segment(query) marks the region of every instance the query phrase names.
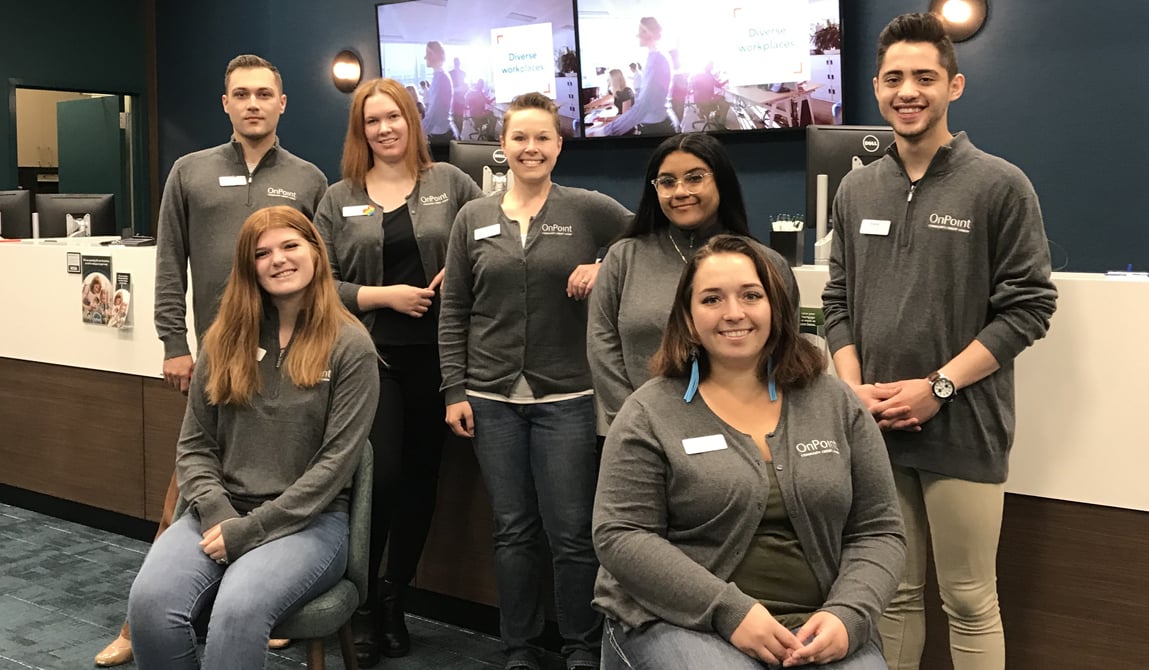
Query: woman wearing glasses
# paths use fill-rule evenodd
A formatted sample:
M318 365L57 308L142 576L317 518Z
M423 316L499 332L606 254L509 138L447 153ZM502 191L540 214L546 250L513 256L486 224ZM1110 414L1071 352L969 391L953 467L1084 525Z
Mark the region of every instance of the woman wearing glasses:
M598 668L601 618L590 606L598 564L589 537L597 468L594 406L585 349L586 310L584 300L594 284L599 254L632 217L628 209L603 194L551 183L551 173L563 146L556 104L540 92L516 96L504 117L501 145L515 180L505 193L469 202L458 212L448 245L439 328L439 341L447 423L458 436L471 437L494 514L495 571L501 611L501 634L508 656L505 669L539 670L540 664L535 644L544 627L544 574L553 569L557 619L568 670ZM549 540L554 566L547 564L538 549Z
M588 333L588 354L597 399L608 421L612 421L627 397L650 378L648 363L660 344L680 276L696 250L718 232L750 236L741 187L727 152L719 141L710 135L693 133L676 135L662 142L651 157L646 170L646 185L634 220L605 256L590 302ZM782 275L792 305L798 306L797 284L786 260L776 252L759 244L761 251Z

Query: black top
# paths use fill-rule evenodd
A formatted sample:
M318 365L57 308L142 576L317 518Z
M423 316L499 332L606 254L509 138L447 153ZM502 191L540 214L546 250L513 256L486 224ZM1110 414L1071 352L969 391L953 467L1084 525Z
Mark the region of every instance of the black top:
M384 275L382 285L387 286L404 284L421 287L427 286L429 279L425 275L413 228L412 220L407 206L403 205L389 212L384 212L382 224L384 233L383 258ZM431 309L421 317L417 318L386 308L378 310L372 329L372 337L377 346L392 346L435 343L437 339L437 327L435 315L438 311L438 292L436 292Z

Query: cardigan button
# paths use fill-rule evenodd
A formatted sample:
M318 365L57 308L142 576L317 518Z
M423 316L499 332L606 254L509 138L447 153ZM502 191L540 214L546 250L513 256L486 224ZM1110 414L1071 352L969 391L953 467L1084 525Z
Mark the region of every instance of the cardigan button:
M784 468L780 465L776 465L776 470L778 471L782 471L783 469Z

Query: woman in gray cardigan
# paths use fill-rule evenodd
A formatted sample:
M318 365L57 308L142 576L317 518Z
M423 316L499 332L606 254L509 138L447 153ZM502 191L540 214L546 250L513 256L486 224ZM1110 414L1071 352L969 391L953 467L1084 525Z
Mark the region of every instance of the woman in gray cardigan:
M719 234L693 256L680 282L663 341L651 364L656 376L628 398L612 426L605 445L593 517L593 539L601 564L593 604L606 615L602 668L746 668L820 664L840 670L884 669L875 623L897 586L904 560L904 534L883 441L875 423L847 387L824 373L824 354L797 333L793 310L777 271L747 238Z

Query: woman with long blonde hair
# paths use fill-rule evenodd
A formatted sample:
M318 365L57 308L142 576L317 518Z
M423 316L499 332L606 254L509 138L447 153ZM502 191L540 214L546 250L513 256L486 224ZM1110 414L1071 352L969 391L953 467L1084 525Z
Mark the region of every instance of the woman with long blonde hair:
M198 669L193 623L206 607L210 614L202 667L220 670L263 667L269 635L276 622L331 586L346 572L349 486L368 436L378 392L375 352L367 332L339 301L324 246L310 220L293 208L281 206L258 210L244 222L238 237L234 263L217 317L205 335L200 362L196 365L177 449L176 476L188 510L155 540L133 585L128 603L133 649L139 668Z
M326 242L340 298L370 331L380 357L380 397L371 436L375 457L368 604L352 621L359 664L367 669L378 663L381 653L390 657L406 655L410 645L402 604L405 588L415 575L435 507L439 468L446 429L442 422L437 331L438 295L450 229L461 206L483 194L475 181L451 164L432 162L415 102L400 83L392 79L375 79L362 83L353 94L342 160L343 179L329 189L316 211L316 225ZM387 561L378 579L385 552Z

